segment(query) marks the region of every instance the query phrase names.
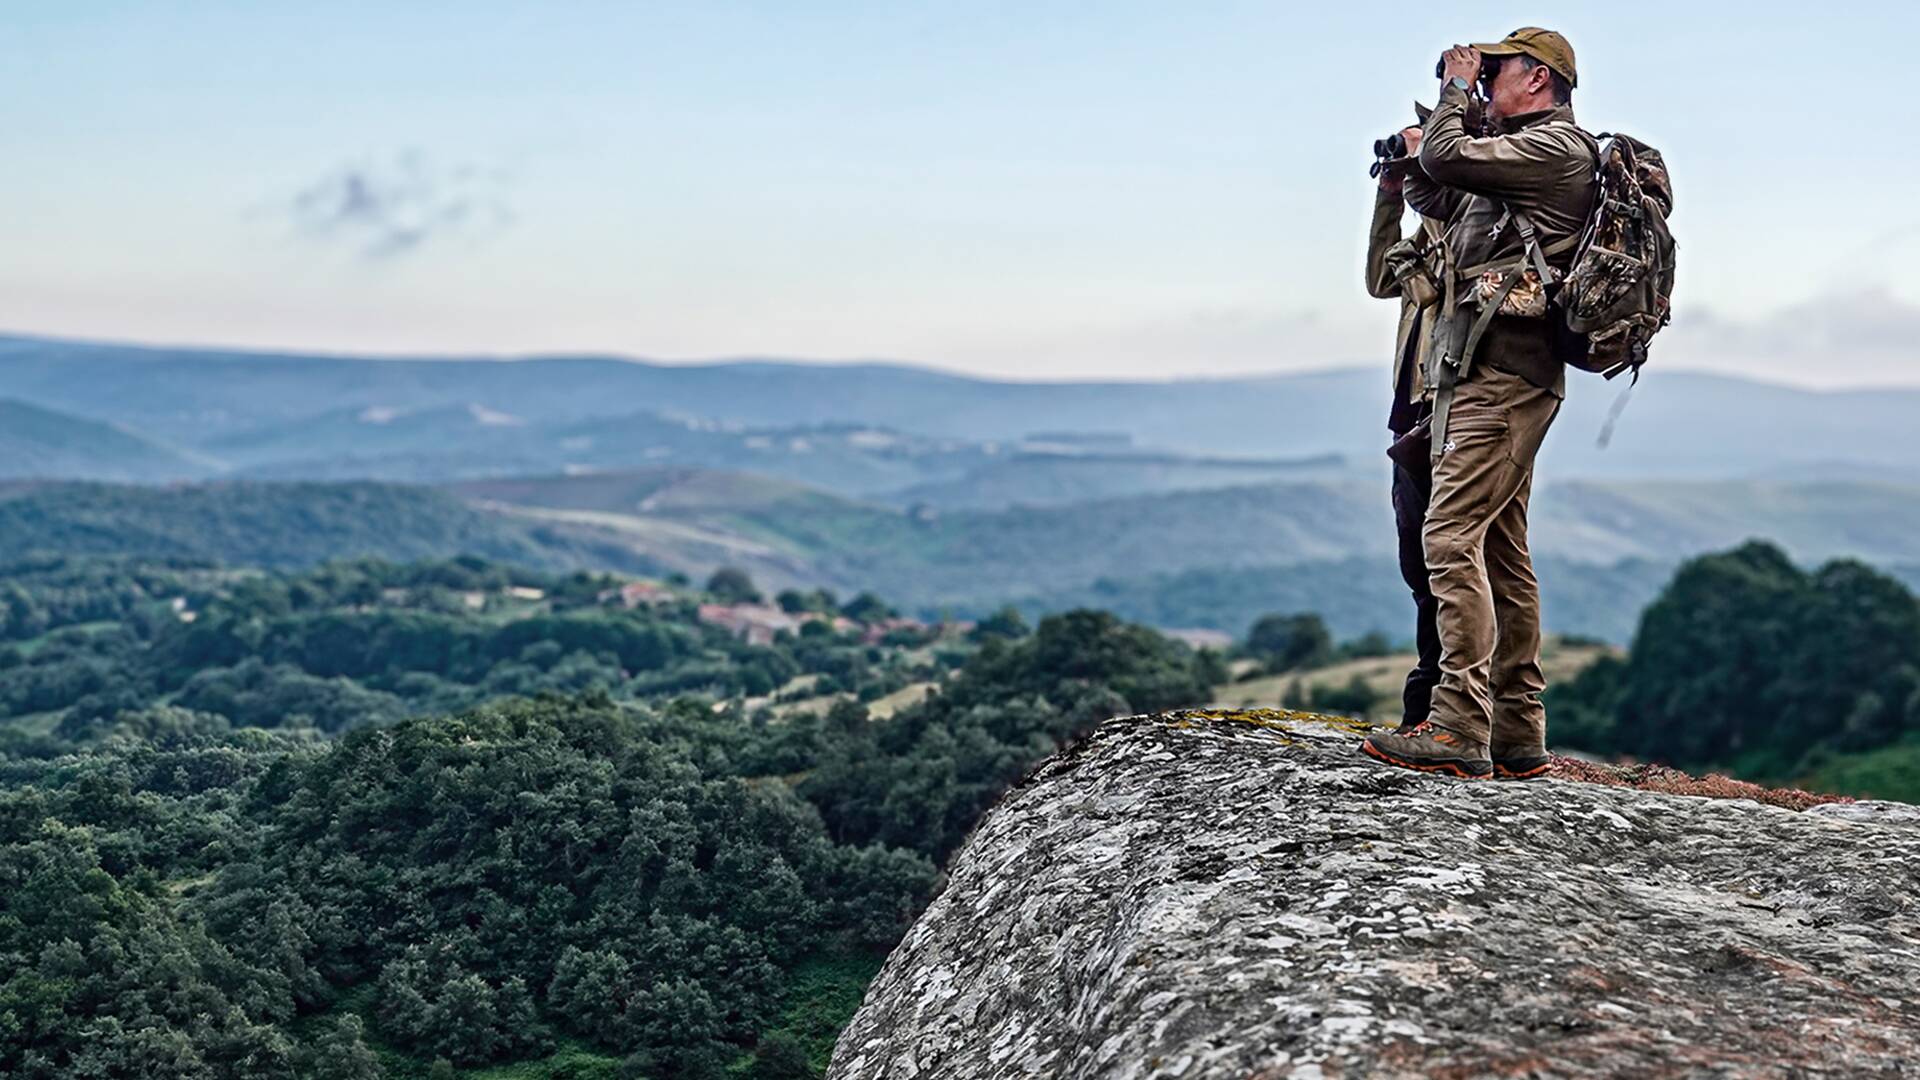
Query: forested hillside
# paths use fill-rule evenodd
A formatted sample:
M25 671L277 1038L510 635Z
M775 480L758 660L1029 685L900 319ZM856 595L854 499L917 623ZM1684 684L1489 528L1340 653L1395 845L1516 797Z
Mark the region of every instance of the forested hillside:
M759 476L666 467L617 473L470 482L448 490L387 484L223 482L158 488L84 483L24 482L0 486L0 561L57 553L202 559L237 565L296 569L339 558L438 559L464 551L546 571L579 568L703 578L720 565L740 565L769 587L879 592L913 614L981 616L1014 602L1032 617L1082 606L1104 607L1159 626L1204 626L1238 634L1269 609L1319 611L1344 636L1403 629L1404 599L1386 547L1392 533L1374 520L1385 505L1362 489L1308 483L1190 492L1162 499L1114 499L1081 506L952 513L901 511ZM1640 563L1613 568L1557 561L1547 580L1550 630L1623 638L1659 577ZM1364 558L1341 552L1344 546L1373 552Z
M815 1076L867 979L935 886L938 868L986 806L1032 763L1108 715L1201 702L1226 672L1220 660L1097 612L1057 615L1031 631L1016 617L945 629L898 621L879 598L790 593L761 608L743 576L719 574L706 589L537 572L471 559L404 565L360 560L293 574L182 560L48 559L5 567L0 685L0 1076L223 1078ZM779 610L793 623L750 645L728 619ZM929 691L896 708L877 706L911 681Z
M168 487L19 481L0 484L0 562L49 553L209 559L241 565L289 568L310 566L331 559L370 556L399 560L442 558L464 552L544 568L571 566L588 557L633 562L630 553L585 548L577 560L564 538L473 510L450 496L428 489L376 483L316 484L211 483Z
M188 558L41 556L0 566L0 1076L197 1078L470 1077L813 1077L883 955L938 886L940 868L987 807L1031 765L1108 716L1204 702L1230 690L1224 661L1102 612L1078 610L1028 624L1008 610L973 625L903 620L880 596L785 590L772 598L734 569L700 584L526 568L476 557L401 564L362 558L285 571ZM1920 605L1900 581L1846 560L1809 571L1760 543L1688 562L1647 610L1625 660L1604 656L1548 697L1555 744L1885 797L1920 798ZM1373 655L1378 639L1337 650L1317 618L1263 618L1242 662L1286 675L1303 644L1322 657Z
M1351 638L1377 631L1394 640L1411 639L1409 594L1391 557L1379 555L1243 568L1200 568L1171 573L1101 577L1085 585L1049 590L1016 598L1013 603L1023 611L1046 612L1090 606L1154 626L1210 628L1238 635L1263 615L1275 611L1319 612L1336 635ZM1588 564L1553 555L1535 555L1548 630L1621 643L1630 639L1642 610L1669 578L1673 565L1641 559L1625 559L1613 565Z
M838 613L831 599L801 598L789 630L762 644L748 644L722 621L729 610L698 589L657 588L631 609L621 599L621 580L587 573L553 575L471 557L412 565L366 560L329 563L298 575L231 568L205 562L54 557L0 567L0 718L0 738L52 737L56 749L93 743L134 712L171 705L222 718L234 727L312 728L325 735L423 713L455 711L498 696L596 691L622 699L661 700L692 691L717 699L766 697L802 677L814 697L843 691L872 701L913 681L935 679L971 646L936 627L906 625L886 633L891 610L870 596L848 601L847 610L881 622L868 628Z
M1547 692L1553 737L1563 744L1605 754L1622 754L1695 768L1722 768L1751 779L1799 782L1818 789L1920 802L1920 603L1901 581L1854 560L1837 560L1810 571L1798 566L1773 544L1752 542L1733 550L1698 558L1683 565L1641 619L1627 660L1603 658L1569 684Z

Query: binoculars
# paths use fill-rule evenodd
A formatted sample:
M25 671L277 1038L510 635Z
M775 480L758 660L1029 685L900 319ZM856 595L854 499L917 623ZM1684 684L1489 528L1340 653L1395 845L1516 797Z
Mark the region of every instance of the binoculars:
M1479 79L1482 84L1490 83L1497 73L1502 57L1482 55ZM1436 61L1435 74L1436 79L1445 78L1445 59L1443 56L1440 60Z
M1373 153L1376 158L1387 160L1406 156L1408 148L1403 133L1395 132L1386 138L1373 140Z

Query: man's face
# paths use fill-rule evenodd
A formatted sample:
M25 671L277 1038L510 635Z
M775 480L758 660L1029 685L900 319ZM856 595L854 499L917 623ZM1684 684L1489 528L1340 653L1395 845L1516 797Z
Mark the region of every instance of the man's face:
M1538 92L1548 81L1548 70L1542 65L1530 66L1518 56L1487 57L1483 65L1481 85L1483 96L1488 100L1488 112L1495 117L1511 117L1539 108L1537 101ZM1486 72L1486 64L1497 64L1490 79Z

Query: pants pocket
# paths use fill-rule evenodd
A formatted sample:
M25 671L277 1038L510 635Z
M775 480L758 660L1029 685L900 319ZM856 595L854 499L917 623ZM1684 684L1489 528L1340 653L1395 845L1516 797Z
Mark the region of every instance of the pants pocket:
M1510 464L1524 471L1531 469L1544 441L1547 431L1560 408L1560 400L1547 397L1544 401L1534 402L1515 408L1510 414L1507 442L1507 457Z
M1476 457L1483 456L1489 447L1508 444L1508 420L1500 414L1475 412L1450 418L1445 436L1446 443L1443 449L1447 453L1469 453Z
M1499 412L1475 410L1449 419L1442 451L1434 466L1432 493L1428 511L1428 529L1438 527L1473 532L1497 499L1497 492L1507 484L1512 471L1509 462L1508 422Z

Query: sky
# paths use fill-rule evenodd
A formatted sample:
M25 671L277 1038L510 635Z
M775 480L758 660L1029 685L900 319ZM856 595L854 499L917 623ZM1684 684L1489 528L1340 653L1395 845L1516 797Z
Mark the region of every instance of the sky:
M1626 130L1663 149L1675 179L1679 267L1675 325L1655 344L1655 362L1816 386L1920 385L1920 223L1909 51L1920 36L1920 6L1870 3L1835 9L1783 4L1323 5L1235 2L705 3L469 0L147 3L75 0L7 7L0 33L0 330L148 342L415 355L607 352L675 362L749 356L835 361L889 359L1009 379L1170 378L1387 364L1395 306L1364 296L1360 270L1372 197L1369 146L1434 96L1433 61L1445 47L1544 22L1569 36L1581 64L1575 111L1590 130Z

